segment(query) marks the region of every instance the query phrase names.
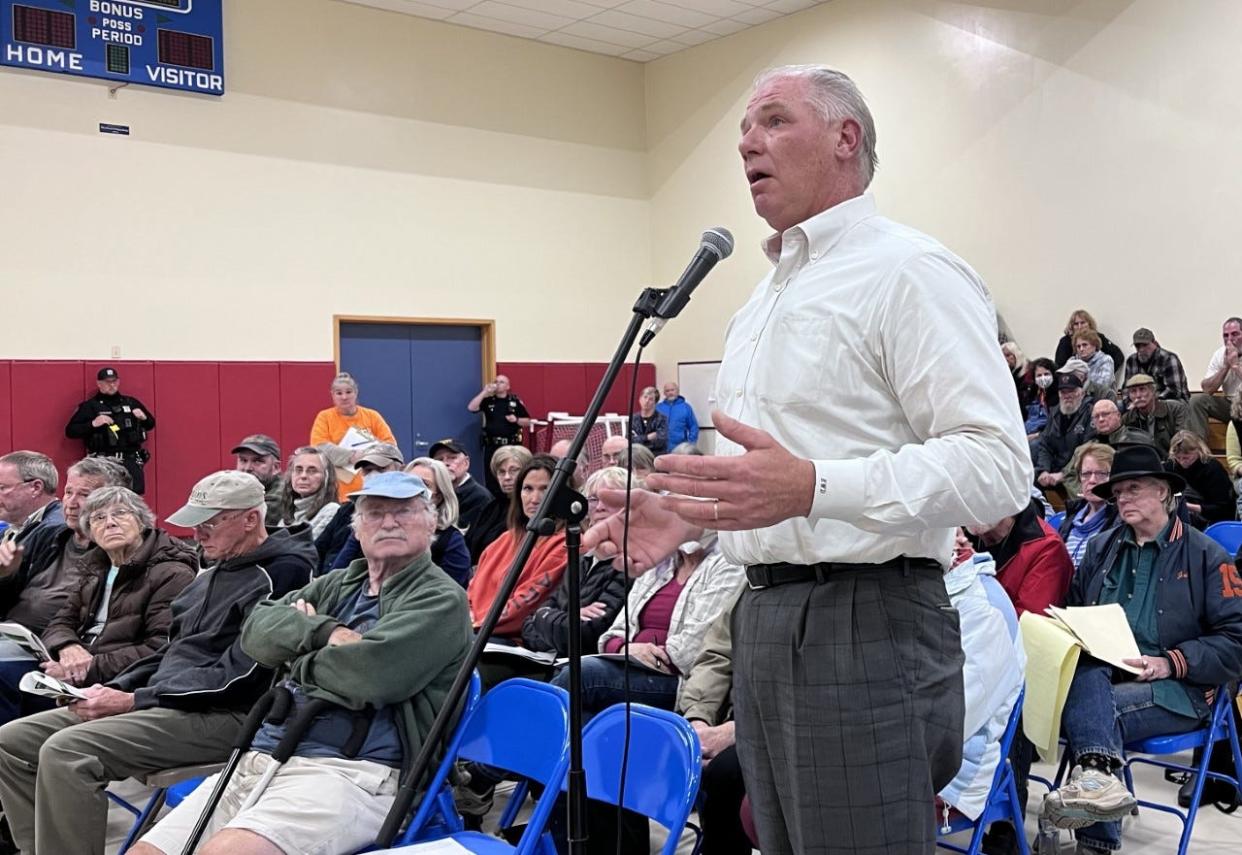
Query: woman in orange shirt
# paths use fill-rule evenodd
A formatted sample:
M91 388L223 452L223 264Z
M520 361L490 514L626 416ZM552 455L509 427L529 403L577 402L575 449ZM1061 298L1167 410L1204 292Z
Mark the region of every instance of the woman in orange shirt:
M358 386L351 374L341 372L336 375L331 386L331 393L334 406L318 413L312 427L309 445L316 446L326 444L335 446L339 444L351 427L378 442L397 444L390 428L379 412L357 404ZM362 488L362 475L356 475L352 481L338 485L338 497L341 502L345 502L348 493ZM362 451L356 451L353 456L359 456Z
M556 463L555 459L547 455L536 455L522 468L515 483L510 506L508 531L489 545L481 555L474 575L467 590L473 625L477 629L494 601L502 580L517 553L526 532L525 527L538 508L550 483ZM554 534L540 537L510 599L506 603L492 635L520 641L522 624L557 587L566 568L565 533L561 522Z

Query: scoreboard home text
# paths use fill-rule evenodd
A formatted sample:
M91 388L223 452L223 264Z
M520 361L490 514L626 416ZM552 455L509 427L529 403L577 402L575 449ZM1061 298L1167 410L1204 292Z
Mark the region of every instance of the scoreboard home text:
M104 79L118 83L134 83L221 96L224 88L221 0L0 0L0 63L9 66Z

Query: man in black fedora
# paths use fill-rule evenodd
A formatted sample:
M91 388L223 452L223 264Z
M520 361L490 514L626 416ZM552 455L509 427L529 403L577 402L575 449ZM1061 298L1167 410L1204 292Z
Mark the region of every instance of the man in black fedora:
M66 426L66 437L84 440L88 456L109 458L120 462L130 474L132 481L132 490L141 496L145 491L144 466L151 456L144 446L148 432L155 428L155 419L151 409L134 397L120 394L120 379L115 367L103 367L97 373L98 393L80 404Z
M1056 827L1077 829L1078 852L1088 855L1120 849L1120 819L1134 807L1134 798L1116 775L1122 765L1124 742L1195 730L1208 718L1217 687L1242 675L1242 581L1231 557L1210 538L1188 525L1179 513L1179 495L1186 485L1181 477L1164 469L1161 455L1151 446L1129 446L1117 450L1109 480L1094 488L1095 494L1117 504L1119 524L1091 540L1066 597L1069 606L1121 605L1139 650L1140 658L1124 660L1138 673L1127 672L1085 654L1081 656L1066 700L1061 723L1075 765L1068 782L1044 798L1043 813Z

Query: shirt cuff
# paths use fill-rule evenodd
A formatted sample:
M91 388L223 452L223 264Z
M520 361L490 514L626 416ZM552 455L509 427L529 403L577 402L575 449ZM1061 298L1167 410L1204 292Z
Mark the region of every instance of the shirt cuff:
M812 520L828 518L848 521L858 517L864 505L865 460L812 460L815 470L812 505L808 518Z

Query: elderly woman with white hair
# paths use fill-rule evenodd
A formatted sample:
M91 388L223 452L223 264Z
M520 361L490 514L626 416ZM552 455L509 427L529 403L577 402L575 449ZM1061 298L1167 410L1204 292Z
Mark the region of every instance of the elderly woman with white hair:
M171 601L196 578L197 560L192 547L155 527L154 516L141 497L124 487L110 486L94 490L87 499L78 518L79 532L95 544L83 563L83 576L62 608L41 636L53 659L37 666L52 676L79 687L107 682L134 662L155 652L166 643L172 619ZM1 694L5 695L7 721L16 717L15 708L24 714L44 707L33 699L13 700L22 673L37 668L33 659L25 669L5 670Z
M1123 765L1123 744L1156 735L1188 732L1201 726L1209 715L1216 688L1242 674L1242 582L1230 556L1214 541L1184 523L1178 513L1178 494L1186 485L1179 475L1166 471L1159 453L1150 446L1125 446L1116 452L1109 480L1093 487L1095 494L1116 503L1120 524L1092 539L1073 579L1067 601L1070 606L1117 604L1123 609L1141 655L1125 663L1136 671L1132 674L1084 654L1079 661L1065 703L1061 724L1075 766L1066 784L1046 796L1042 812L1057 828L1075 828L1080 853L1103 853L1121 848L1120 821L1135 806L1135 799L1116 775Z

